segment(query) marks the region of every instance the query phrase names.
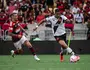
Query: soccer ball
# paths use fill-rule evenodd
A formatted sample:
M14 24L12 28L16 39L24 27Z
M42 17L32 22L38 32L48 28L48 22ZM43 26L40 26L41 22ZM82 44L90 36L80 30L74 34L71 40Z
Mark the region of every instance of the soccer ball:
M72 63L79 61L80 59L80 57L75 55L71 55L73 56L70 56L70 62L74 62Z

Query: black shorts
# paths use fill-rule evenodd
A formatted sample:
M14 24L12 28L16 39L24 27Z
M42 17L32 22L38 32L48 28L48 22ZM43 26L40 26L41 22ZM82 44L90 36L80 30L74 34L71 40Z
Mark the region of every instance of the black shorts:
M57 42L61 41L59 40L64 40L66 43L66 33L60 36L54 36Z

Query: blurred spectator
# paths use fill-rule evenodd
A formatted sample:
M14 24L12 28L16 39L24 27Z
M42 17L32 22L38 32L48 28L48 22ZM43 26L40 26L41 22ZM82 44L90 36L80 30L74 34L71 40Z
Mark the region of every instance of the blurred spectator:
M50 7L53 6L54 2L53 4L54 1L52 0L46 0L46 4Z
M33 23L34 19L34 15L31 11L27 17L27 22L31 24Z
M75 0L73 3L73 5L75 5L79 6L79 4L82 4L82 0Z
M75 23L84 23L84 18L83 14L79 9L77 13L77 14L74 15L74 19Z
M33 9L33 5L31 1L32 0L28 0L27 3L29 8L29 12L31 12Z
M46 17L42 14L42 11L39 11L39 14L36 19L37 23L38 23Z
M74 17L69 8L68 8L66 9L65 10L65 14L64 14L70 21L70 23L73 23Z
M52 12L50 11L48 6L47 5L44 11L45 13L45 17L49 16L49 14L50 16Z
M65 22L65 28L67 28L71 30L72 31L72 35L74 35L74 30L73 32L74 26L74 17L69 8L65 9L65 14L64 15L70 20L67 22Z
M22 16L22 22L25 22L26 24L27 20L27 16L29 13L28 14L29 9L29 6L24 0L20 8L20 13Z
M63 1L61 0L57 0L56 5L57 3L57 7L60 11L62 14L65 10L65 7Z
M43 8L46 8L46 0L39 0L41 5L42 5Z
M27 11L29 7L27 4L25 4L21 6L20 10L23 12Z
M39 11L41 11L41 9L39 5L38 4L34 6L34 10L35 20L39 14Z
M46 5L50 8L52 9L53 12L54 6L54 0L46 0Z
M90 1L88 1L87 0L86 5L84 8L84 17L86 23L87 21L87 20L90 15Z
M1 2L0 5L0 12L3 8L3 6Z
M83 12L83 4L81 3L80 5L79 3L79 7L82 12Z
M73 14L75 14L79 11L77 10L80 10L79 6L77 4L73 4L73 8L71 10Z
M64 6L65 9L70 7L68 0L63 0Z
M72 5L74 4L72 3L76 0L68 0L69 4Z
M11 14L15 9L15 2L12 0L11 0L9 4L9 6L7 6L7 10L8 14Z
M32 4L37 4L37 0L31 0Z
M0 22L1 28L6 21L7 23L8 17L7 15L6 15L4 10L1 10L0 15Z

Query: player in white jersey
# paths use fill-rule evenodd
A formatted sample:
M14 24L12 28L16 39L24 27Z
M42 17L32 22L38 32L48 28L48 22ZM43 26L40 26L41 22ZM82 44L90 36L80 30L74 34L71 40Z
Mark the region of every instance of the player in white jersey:
M61 45L62 48L60 54L60 61L62 62L64 60L63 55L65 49L68 53L69 53L73 55L75 55L75 54L69 46L68 48L68 45L66 43L66 33L64 25L64 21L70 21L67 19L68 18L63 15L62 16L57 8L55 11L55 15L48 17L42 20L39 24L40 26L43 22L48 21L50 21L52 26L52 30L55 38L57 42ZM38 28L33 29L35 30Z

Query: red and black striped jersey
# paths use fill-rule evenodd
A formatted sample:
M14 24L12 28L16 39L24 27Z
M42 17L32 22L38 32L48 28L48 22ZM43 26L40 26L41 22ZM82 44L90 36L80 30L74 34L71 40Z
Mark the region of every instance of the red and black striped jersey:
M9 25L9 32L14 33L12 34L23 35L23 33L19 25L18 24L20 23L14 22L10 22ZM12 41L15 42L19 41L21 39L15 36L12 36Z

